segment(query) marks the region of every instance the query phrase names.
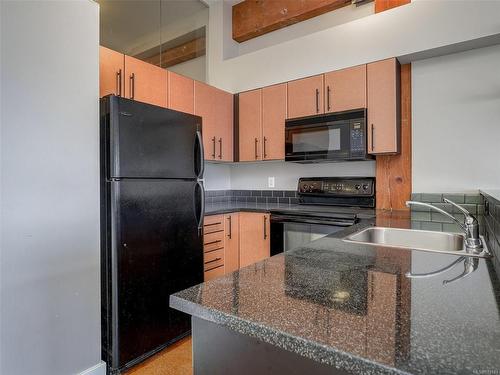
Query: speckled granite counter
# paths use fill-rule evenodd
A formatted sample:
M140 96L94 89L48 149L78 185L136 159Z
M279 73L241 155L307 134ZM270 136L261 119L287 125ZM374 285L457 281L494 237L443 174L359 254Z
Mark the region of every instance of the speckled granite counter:
M346 230L313 242L308 246L278 255L215 280L201 284L171 296L171 306L184 312L313 360L350 373L377 374L465 374L494 373L500 369L500 286L488 260L478 259L476 272L463 279L446 285L442 282L463 273L463 262L445 273L430 278L408 279L405 272L422 273L438 270L456 260L457 256L379 247L363 246L342 242L343 237L369 224L369 219ZM377 214L377 226L405 227L410 224L405 215Z
M321 213L327 213L331 212L342 213L353 213L357 214L359 218L366 219L375 217L375 210L371 209L348 207L308 205L292 204L266 203L234 202L226 202L228 203L209 204L205 206L205 215L211 215L234 212L240 211L247 212L298 212Z

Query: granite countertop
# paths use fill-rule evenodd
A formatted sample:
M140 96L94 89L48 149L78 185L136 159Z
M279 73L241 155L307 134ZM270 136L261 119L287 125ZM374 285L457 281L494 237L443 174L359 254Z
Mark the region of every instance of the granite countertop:
M242 211L243 212L271 212L310 213L314 214L329 213L340 213L357 214L358 218L365 219L374 218L376 210L372 209L351 207L327 206L292 204L266 203L236 202L228 202L226 203L207 204L205 207L205 215L212 215L219 214Z
M500 189L486 189L482 190L481 188L480 193L481 193L489 196L494 199L497 199L495 200L500 201Z
M461 274L464 269L463 261L447 272L430 278L410 279L405 276L405 272L422 273L438 270L456 260L458 256L352 244L341 241L344 236L372 224L374 220L365 220L345 230L312 242L307 246L278 255L230 274L172 295L170 301L172 307L309 358L349 372L368 374L448 374L491 373L500 369L500 285L492 269L490 260L477 259L477 269L467 277L443 286L443 281ZM377 214L376 223L381 226L406 227L411 224L406 214Z

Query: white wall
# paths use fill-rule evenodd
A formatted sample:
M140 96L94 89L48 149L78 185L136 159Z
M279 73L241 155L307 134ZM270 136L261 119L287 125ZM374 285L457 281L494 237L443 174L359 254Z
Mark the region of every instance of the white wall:
M276 44L232 58L230 29L231 20L230 3L219 0L211 0L210 5L208 60L208 83L232 92L237 92L360 64L395 56L413 60L428 54L438 55L453 50L462 50L483 44L492 44L500 42L500 24L497 19L500 12L500 1L413 1L407 5L395 8L388 11L363 17L287 41L283 42L276 37Z
M238 46L231 38L231 1L211 0L210 7L208 63L208 83L233 92L242 91L395 56L406 62L500 43L500 24L498 20L500 1L435 1L415 0L410 4L372 15L369 10L346 8L344 18L317 17L309 21L271 33ZM464 133L464 125L450 129L450 124L470 122L473 114L482 119L497 117L500 105L491 98L498 76L499 61L493 55L481 62L474 60L472 65L482 70L478 71L472 67L466 70L470 77L464 80L457 80L457 73L466 67L452 65L450 73L444 63L436 65L437 77L430 78L418 72L426 63L432 66L435 62L414 64L413 84L415 92L414 109L415 148L414 153L414 191L459 190L498 186L499 171L491 165L499 158L490 158L487 162L483 156L491 156L491 151L483 150L484 139L491 140L489 132L494 123L474 122L475 134ZM332 171L313 166L302 170L293 165L260 163L251 165L235 164L230 167L232 188L261 188L267 183L267 176L276 175L277 185L289 189L297 178L308 173L319 175L330 175ZM340 173L363 175L367 170L349 163L347 168ZM436 82L447 83L449 89L437 88L429 95ZM474 169L470 177L458 172L459 168ZM464 160L465 153L462 147L469 145L469 160ZM437 98L436 93L451 96L447 99ZM433 140L439 139L443 146L441 150ZM483 85L487 75L496 76ZM474 95L467 91L469 85L474 88ZM444 103L454 108L441 108ZM429 152L424 152L421 147L429 147ZM499 140L498 133L494 129L493 134ZM445 57L443 62L455 59ZM443 110L447 111L445 116L440 115ZM435 163L442 158L443 164ZM451 150L445 150L449 143ZM450 166L454 172L447 172Z
M275 189L282 190L295 190L297 187L298 177L305 177L336 176L375 176L375 161L361 161L359 162L331 163L307 164L303 164L280 162L242 163L232 165L230 170L231 184L231 188L239 190L241 189L248 190L273 189L268 187L268 177L275 177Z
M100 363L99 191L98 166L98 38L99 23L98 5L91 0L61 2L39 1L1 1L1 77L1 270L0 274L1 304L0 373L7 375L27 374L54 375L75 374ZM95 367L93 374L104 373L104 367Z
M204 185L206 190L226 190L231 189L230 168L232 167L228 164L205 163L205 169L204 178L205 182Z
M413 192L438 192L472 190L480 188L500 188L500 45L414 62L412 66L413 178Z
M206 78L206 56L205 55L186 61L185 62L168 67L168 70L172 71L179 74L186 76L199 81L205 82Z

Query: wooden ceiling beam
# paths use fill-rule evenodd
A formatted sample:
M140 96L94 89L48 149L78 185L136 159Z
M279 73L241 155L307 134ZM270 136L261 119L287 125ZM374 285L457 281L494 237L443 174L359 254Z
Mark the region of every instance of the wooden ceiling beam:
M325 13L351 4L351 0L245 0L232 7L232 36L235 41L242 42L270 32L314 17Z
M168 49L163 52L147 58L143 60L149 63L165 68L205 55L206 51L206 42L204 36L192 40L178 46Z
M391 9L402 5L408 4L412 1L410 0L375 0L375 13L377 13Z

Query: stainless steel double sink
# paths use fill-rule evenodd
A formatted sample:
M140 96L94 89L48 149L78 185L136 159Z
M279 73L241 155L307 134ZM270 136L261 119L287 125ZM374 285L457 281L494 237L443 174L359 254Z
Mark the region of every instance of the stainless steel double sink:
M467 252L465 246L465 239L463 235L456 233L439 232L419 230L379 227L369 227L344 238L345 242L367 245L417 250L467 256L487 258L491 256L482 237L481 238L484 247L481 253Z

